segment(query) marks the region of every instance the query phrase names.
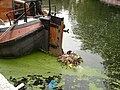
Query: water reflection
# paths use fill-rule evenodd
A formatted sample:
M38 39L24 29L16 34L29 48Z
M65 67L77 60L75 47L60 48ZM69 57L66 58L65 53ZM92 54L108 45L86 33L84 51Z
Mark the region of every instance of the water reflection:
M77 35L76 38L80 40L81 41L77 41L77 43L80 42L80 46L74 46L81 49L85 51L88 50L96 54L96 53L100 55L104 60L102 64L103 64L105 70L105 74L110 78L104 82L108 90L120 89L120 67L120 27L119 28L120 22L120 9L119 7L109 6L108 8L108 6L104 4L99 2L99 0L76 0L76 2L73 0L66 0L63 2L61 2L64 9L69 11L69 17L73 20L71 23L73 27L73 33ZM76 21L77 23L74 22ZM82 46L81 44L82 41ZM63 0L59 0L61 1Z
M106 73L105 71L106 75L111 79L106 80L105 83L105 84L108 89L109 90L120 89L120 68L120 30L120 26L119 28L120 22L120 12L119 10L120 8L116 8L111 6L109 7L97 1L93 0L84 0L84 2L80 2L76 4L73 0L71 0L72 2L71 4L70 2L70 7L68 7L73 9L69 9L71 14L71 17L75 19L78 23L78 24L74 26L74 31L73 29L74 34L78 35L76 38L80 39L82 42L81 50L89 50L93 53L97 53L104 59L103 63Z

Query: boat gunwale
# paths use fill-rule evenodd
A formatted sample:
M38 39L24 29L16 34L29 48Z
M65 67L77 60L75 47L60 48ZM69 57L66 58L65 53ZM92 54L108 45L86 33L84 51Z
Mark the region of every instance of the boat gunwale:
M13 43L26 37L29 37L31 35L41 31L44 29L44 25L39 26L41 27L36 28L36 29L29 32L20 36L19 37L7 40L4 42L0 42L0 46L8 45Z
M22 27L31 26L29 25L35 24L39 22L41 23L42 22L38 19L36 19L36 20L28 22L21 24L15 26L14 29L18 29ZM6 27L4 28L0 28L0 32L3 32L8 28L10 27ZM18 20L18 22L19 22L19 21Z

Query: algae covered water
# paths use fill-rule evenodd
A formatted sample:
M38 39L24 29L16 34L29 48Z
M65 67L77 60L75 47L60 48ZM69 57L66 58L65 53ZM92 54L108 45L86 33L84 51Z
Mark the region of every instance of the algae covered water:
M69 33L64 33L63 38L63 49L65 52L69 50L71 50L75 52L80 55L83 58L84 62L79 67L75 68L69 68L57 62L57 57L54 57L46 53L38 51L32 53L32 54L24 56L19 58L13 59L0 59L0 73L2 73L9 81L15 85L19 84L19 83L23 82L27 85L21 90L120 90L120 56L120 26L119 28L120 22L120 8L118 7L108 6L104 4L99 2L99 0L52 0L51 2L57 6L57 11L58 15L64 16L64 20L66 27L65 29L70 29Z
M84 89L89 90L89 88L97 88L95 84L96 84L96 82L100 89L103 85L104 84L100 81L103 80L108 77L104 76L106 75L103 75L95 69L87 67L81 67L81 66L76 68L72 68L72 69L62 65L63 64L58 63L56 57L54 57L42 52L35 52L31 54L20 58L14 59L1 59L0 62L0 72L12 83L16 86L21 83L25 83L26 86L22 89L20 90L50 90L49 85L51 81L52 80L56 80L57 84L57 86L55 86L56 90L77 90Z

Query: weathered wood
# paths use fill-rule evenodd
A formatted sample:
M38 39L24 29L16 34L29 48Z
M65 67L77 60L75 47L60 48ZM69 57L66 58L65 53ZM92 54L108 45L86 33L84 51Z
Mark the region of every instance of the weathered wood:
M52 16L51 18L50 31L50 39L49 43L50 43L49 49L49 53L56 56L62 55L63 51L62 50L62 43L63 31L64 27L63 18L56 17Z

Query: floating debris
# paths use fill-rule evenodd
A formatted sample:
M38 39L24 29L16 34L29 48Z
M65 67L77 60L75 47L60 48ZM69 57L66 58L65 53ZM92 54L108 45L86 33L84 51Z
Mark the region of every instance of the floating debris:
M57 80L51 80L49 84L48 85L49 90L50 89L54 89L57 88L58 82L57 84Z
M80 55L78 55L70 50L68 52L64 54L59 56L58 58L58 62L64 63L64 64L69 66L71 69L73 66L77 66L81 64L82 62L83 64L83 60Z
M16 78L10 77L10 79L9 79L14 85L15 86L22 82L23 84L24 82L25 86L18 90L31 90L32 88L32 90L37 87L38 88L41 90L63 90L62 87L61 81L62 83L61 78L61 73L60 75L56 75L45 77L41 75L27 75L26 77Z

